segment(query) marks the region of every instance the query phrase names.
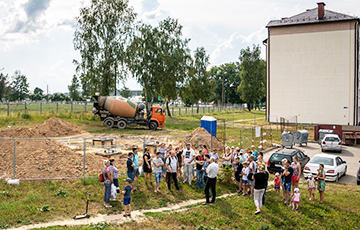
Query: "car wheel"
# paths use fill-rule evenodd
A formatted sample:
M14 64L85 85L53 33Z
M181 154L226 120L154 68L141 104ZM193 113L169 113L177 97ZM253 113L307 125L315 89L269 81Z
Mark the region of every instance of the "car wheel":
M347 168L347 166L344 171L343 177L344 176L346 176Z
M151 130L155 130L159 127L158 126L157 122L153 121L151 121L149 125L149 129Z
M338 183L339 181L339 175L338 173L335 179L335 182Z
M324 152L324 150L325 149L321 148L321 152Z
M360 185L360 181L357 181L357 185Z

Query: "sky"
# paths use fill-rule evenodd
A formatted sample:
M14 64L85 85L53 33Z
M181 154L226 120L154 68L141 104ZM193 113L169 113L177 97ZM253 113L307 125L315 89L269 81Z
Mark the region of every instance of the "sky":
M31 91L37 86L44 90L48 87L49 93L62 92L68 92L68 87L75 72L74 59L80 60L79 51L74 50L73 40L76 27L75 17L79 16L79 8L90 5L90 0L0 0L0 69L2 73L12 76L17 69L27 76ZM190 38L189 48L193 51L198 47L204 47L210 57L210 66L217 66L226 63L238 61L240 50L254 44L262 47L261 57L265 60L265 50L262 41L267 38L267 31L266 26L269 21L292 16L317 7L316 1L304 0L204 0L129 0L129 4L137 14L137 19L154 26L167 17L176 18L183 27L183 38ZM327 0L325 9L354 16L360 17L360 0ZM124 82L127 87L133 90L141 89L140 85L130 77ZM121 82L117 88L122 88Z

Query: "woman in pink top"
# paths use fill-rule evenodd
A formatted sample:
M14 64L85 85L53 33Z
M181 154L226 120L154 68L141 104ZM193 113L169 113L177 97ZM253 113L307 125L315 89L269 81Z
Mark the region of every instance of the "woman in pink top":
M204 144L202 148L204 148L202 150L204 154L204 155L208 154L207 146L205 145Z

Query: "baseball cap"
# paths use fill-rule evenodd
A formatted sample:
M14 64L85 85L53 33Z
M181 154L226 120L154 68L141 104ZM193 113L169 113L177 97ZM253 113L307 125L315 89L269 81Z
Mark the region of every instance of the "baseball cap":
M241 148L240 153L244 153L244 150L242 149Z
M234 149L236 147L233 146L230 148Z
M308 176L310 178L312 178L312 173L309 173Z
M127 182L131 183L133 181L129 178L124 179L125 182Z
M297 192L295 193L299 192L299 188L295 188L294 191L295 192Z
M251 148L255 148L254 144L253 146L252 144Z
M277 171L277 173L275 173L275 176L279 176L280 175Z

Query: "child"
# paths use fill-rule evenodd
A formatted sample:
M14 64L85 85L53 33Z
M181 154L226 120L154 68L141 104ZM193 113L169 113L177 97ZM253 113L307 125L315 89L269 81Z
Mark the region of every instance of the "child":
M129 216L130 218L131 214L131 204L130 206L131 200L132 186L130 185L132 182L133 181L129 178L128 177L125 181L126 187L125 185L123 192L122 190L122 194L124 194L123 202L125 213L123 216L125 217ZM129 212L127 214L127 208L129 208Z
M281 197L280 192L280 174L277 172L275 175L274 183L276 194L277 195L280 197Z
M298 210L300 198L301 194L299 192L299 188L295 188L294 191L292 199L293 201L293 210Z
M310 173L309 172L307 181L308 183L309 199L310 200L315 200L315 181L312 174Z
M238 188L237 193L241 193L242 191L242 187L240 174L242 171L243 165L241 164L240 163L239 157L235 157L235 159L233 165L234 173L234 177L238 185Z
M248 175L250 171L251 170L247 167L248 165L248 163L247 162L243 162L243 168L241 173L242 177L243 191L242 197L243 195L244 197L247 193L247 187Z

